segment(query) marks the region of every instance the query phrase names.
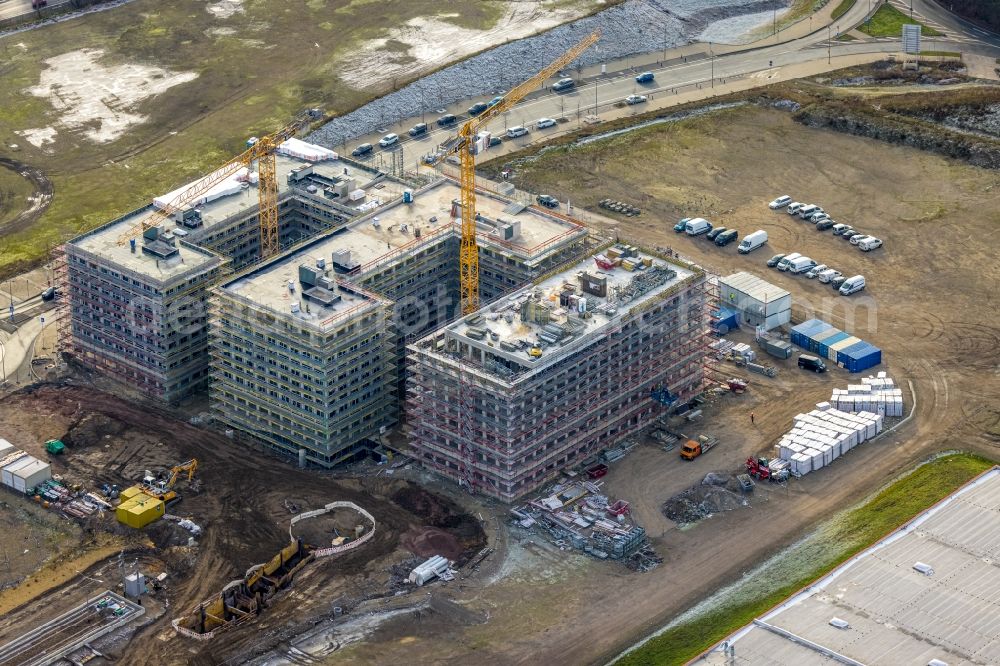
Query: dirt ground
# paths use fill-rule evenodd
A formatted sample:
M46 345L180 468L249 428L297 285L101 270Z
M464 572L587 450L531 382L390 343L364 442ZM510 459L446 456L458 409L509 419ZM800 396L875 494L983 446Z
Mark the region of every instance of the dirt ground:
M411 562L428 544L447 546L458 561L466 560L484 547L485 536L477 518L463 513L451 500L403 479L355 470L352 478L337 478L327 473L304 473L262 456L247 456L243 444L187 424L151 406L130 403L90 387L47 384L22 390L0 401L0 416L6 438L35 455L44 456L42 441L58 436L68 446L65 455L52 458L53 471L67 481L93 488L103 483L131 484L149 470L155 472L194 457L200 464L194 482L180 481L177 487L183 499L168 512L193 519L205 529L196 546L188 545L189 533L163 519L138 532L117 524L109 514L102 522L88 521L83 530L120 536L127 552L149 559L144 570L169 573L171 613L141 630L136 638L119 646L123 663L215 663L258 646L268 649L270 633L297 622L307 623L330 612L330 600L347 609L366 599L395 593L390 586L394 565ZM229 581L240 577L251 566L269 559L288 542L288 527L292 512L314 510L333 500L351 500L372 513L376 521L376 536L359 549L311 564L294 582L291 594L277 599L257 623L226 634L226 639L204 646L179 640L169 628L169 620L220 590ZM65 607L61 597L82 583L78 580L8 614L0 625L0 644L36 616L37 605ZM359 518L336 513L333 526L352 531ZM429 535L412 546L403 535ZM112 587L121 579L113 573L101 580Z
M783 486L757 486L747 506L720 513L682 529L663 515L663 503L713 472L735 473L749 454L768 454L793 417L857 377L835 368L826 376L797 371L793 360L772 362L780 372L772 380L723 365L719 374L748 376L751 389L743 395L724 394L706 404L702 421L673 426L689 435L713 434L722 444L690 463L648 441L613 466L604 480L606 494L627 499L665 564L644 575L553 546L543 535L506 527L506 506L470 498L416 470L408 480L352 470L359 479L300 473L246 454L231 441L84 388L43 387L0 402L0 421L13 423L22 437L37 443L81 420L67 459L95 478L138 474L143 467L203 457L202 493L187 495L177 510L191 516L214 516L196 553L165 556L176 581L174 607L189 608L287 539L287 497L312 509L333 498L352 499L372 512L383 529L368 547L305 571L291 591L253 625L199 651L173 637L163 620L136 635L122 658L129 663L217 663L230 654L248 658L291 650L294 637L320 627L326 631L319 652L340 663L600 663L798 538L823 519L859 500L914 463L941 449L969 449L1000 458L1000 334L995 319L999 270L987 242L1000 219L1000 175L911 149L800 126L782 112L747 107L594 145L577 157L553 150L519 178L530 187L592 208L604 196L637 203L644 211L639 218L615 222L622 233L643 243L672 247L720 274L749 269L792 292L796 319L818 315L884 348L883 366L904 388L907 409L916 401L915 418L888 436L857 448L834 465ZM474 555L483 544L465 533L482 523L494 553L460 571L458 580L398 602L383 596L404 562L413 562L422 544L443 529ZM885 239L885 247L868 255L781 212L768 211L765 202L782 193L823 205L834 217ZM842 299L814 281L769 270L763 265L771 253L795 250L870 280L865 299ZM761 227L769 232L769 248L746 256L671 232L676 217L698 214L745 233ZM86 414L110 412L130 426L125 432ZM349 609L344 623L311 624L317 618L332 618L332 605ZM727 336L745 342L750 331ZM442 514L437 504L458 506Z
M751 390L743 396L726 395L705 410L704 420L687 429L688 434L714 433L723 444L690 463L651 444L638 447L605 477L608 494L631 500L637 521L647 528L665 564L647 574L631 574L607 564L546 553L541 536L521 535L525 543L505 552L517 561L474 583L466 580L467 608L490 608L490 622L454 632L422 635L404 644L394 635L350 648L351 663L383 663L402 658L461 664L472 658L499 663L600 663L794 540L824 518L852 504L932 452L967 448L1000 459L1000 353L996 290L1000 273L988 241L1000 218L1000 175L916 150L799 126L786 113L750 107L624 136L577 153L551 151L514 177L527 189L552 194L598 213L597 201L609 197L641 206L641 217L611 225L640 242L673 248L722 275L747 269L792 292L796 320L818 315L883 348L883 366L904 387L913 382L917 405L914 419L878 442L865 444L832 466L781 487L757 487L747 507L721 513L681 530L661 513L665 500L699 482L710 471L734 473L748 454L768 452L795 415L851 381L852 375L836 368L824 377L798 371L792 361L772 361L780 370L775 380L751 374ZM772 253L799 251L849 274L864 273L869 281L868 299L842 299L818 282L769 270L763 264ZM785 192L797 199L820 203L833 217L884 239L885 248L868 254L785 213L769 211L765 203ZM737 255L734 244L721 250L704 239L674 235L671 227L678 217L699 215L744 232L767 229L770 247L747 256ZM904 388L907 410L914 397ZM728 336L746 341L748 332Z

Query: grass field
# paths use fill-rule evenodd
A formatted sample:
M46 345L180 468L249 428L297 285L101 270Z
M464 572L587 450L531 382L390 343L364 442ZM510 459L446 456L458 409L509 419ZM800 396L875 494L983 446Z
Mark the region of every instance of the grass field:
M855 4L857 0L842 0L833 11L831 15L834 20L838 19L848 12Z
M863 504L831 519L830 523L818 532L826 545L797 578L765 595L721 604L714 610L668 630L616 662L620 666L681 664L693 658L718 641L878 540L994 465L993 461L972 454L954 454L939 458L919 467L910 474L894 482Z
M0 166L0 225L11 219L26 207L26 199L32 192L32 186L30 182L15 172Z
M240 151L246 138L279 128L305 107L321 107L329 116L346 112L406 81L375 82L361 90L344 84L339 77L341 64L364 43L389 36L389 30L420 16L471 30L495 28L510 6L509 0L481 0L444 4L432 0L388 1L373 5L365 0L311 0L305 3L288 3L283 0L247 0L230 4L236 13L217 12L221 4L199 0L137 0L114 9L29 31L0 41L0 152L46 170L55 185L53 204L30 229L0 231L0 275L8 275L40 259L55 244L137 207L214 167ZM117 116L126 111L147 117L113 139L99 144L85 135L108 127L96 119L76 118L76 127L66 127L71 111L55 108L53 99L61 94L59 81L48 98L30 93L53 68L45 62L63 56L76 62L84 49L99 50L96 62L109 79L135 65L160 69L148 78L151 86L175 76L196 77L129 106L116 98L130 92L122 89L101 99ZM599 7L594 0L560 1L560 10L584 14ZM56 130L53 140L38 147L29 142L24 130ZM384 50L404 60L399 44L389 41ZM94 73L82 72L74 79L86 81ZM551 11L543 2L537 3L539 12Z
M885 4L867 21L859 26L859 30L873 37L900 37L903 24L916 24L921 25L921 35L926 36L941 36L942 33L928 26L922 25L918 21L912 20L908 16L889 4Z

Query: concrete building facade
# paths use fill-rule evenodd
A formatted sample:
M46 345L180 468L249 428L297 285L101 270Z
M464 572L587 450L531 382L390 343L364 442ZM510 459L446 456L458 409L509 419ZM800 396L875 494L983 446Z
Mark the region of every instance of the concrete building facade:
M567 467L616 443L660 414L664 406L650 396L658 389L680 401L701 391L706 321L705 275L700 268L627 246L617 246L598 256L598 267L590 257L457 321L410 345L408 350L407 427L418 461L469 488L508 502L537 489Z

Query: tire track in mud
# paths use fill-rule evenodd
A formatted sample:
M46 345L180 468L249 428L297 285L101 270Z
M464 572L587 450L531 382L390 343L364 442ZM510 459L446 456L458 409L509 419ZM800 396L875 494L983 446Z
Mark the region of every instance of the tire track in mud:
M51 181L41 169L10 158L0 157L0 168L5 168L18 174L31 182L35 189L28 199L30 203L29 207L17 214L10 220L0 225L0 236L16 232L28 227L44 213L50 205L54 192L54 187Z

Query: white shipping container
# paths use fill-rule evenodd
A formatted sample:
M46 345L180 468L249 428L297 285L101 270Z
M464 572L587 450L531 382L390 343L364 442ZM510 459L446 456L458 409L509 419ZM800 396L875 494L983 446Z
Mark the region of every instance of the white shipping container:
M3 467L2 472L0 472L0 481L4 485L12 488L15 486L13 472L22 467L30 463L32 458L26 454L25 454L16 458Z
M47 480L51 479L51 473L50 464L32 457L30 463L17 469L13 473L14 488L19 491L25 493Z

